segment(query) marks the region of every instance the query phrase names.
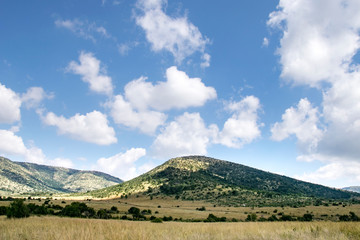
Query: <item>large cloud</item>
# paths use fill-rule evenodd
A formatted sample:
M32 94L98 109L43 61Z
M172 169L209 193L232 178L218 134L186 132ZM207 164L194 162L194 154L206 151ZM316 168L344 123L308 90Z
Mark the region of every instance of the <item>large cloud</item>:
M357 140L360 133L360 96L358 92L360 88L360 65L354 59L355 54L360 50L360 14L360 2L356 0L343 1L339 0L330 1L322 0L317 1L305 0L288 1L281 0L277 11L270 14L269 25L281 29L283 34L278 52L282 66L282 77L291 82L298 85L305 85L319 88L323 93L322 111L319 112L323 117L321 122L324 126L324 131L322 135L316 134L317 147L313 148L311 152L302 152L303 158L308 160L315 159L330 163L325 166L333 166L340 164L347 165L359 161L360 151L360 146ZM321 168L312 176L320 179L330 167ZM303 119L300 125L310 121L309 117ZM291 131L298 136L299 142L304 142L300 135ZM308 138L307 142L310 146L314 139ZM347 166L342 172L342 176L346 175ZM282 132L278 124L277 133ZM284 129L288 128L283 124Z
M42 117L43 122L48 125L52 126L56 126L58 129L58 133L63 135L67 135L74 139L97 144L100 145L108 145L117 142L114 129L108 125L107 116L102 113L98 111L94 111L84 115L76 114L75 116L68 118L61 116L60 117L51 112Z
M157 51L166 50L172 53L177 62L181 62L183 59L197 51L202 52L205 63L202 66L209 67L210 55L204 53L206 44L209 42L207 38L203 37L201 33L196 26L189 22L186 16L185 17L173 18L169 16L162 10L167 1L165 0L139 0L137 3L137 7L141 14L136 14L136 23L144 29L147 39L151 44L152 50Z
M28 147L25 145L22 138L18 136L13 132L8 130L0 130L0 156L18 157L22 157L25 161L39 164L43 164L55 166L69 167L73 167L73 164L71 160L64 158L48 159L40 148L36 147L31 141Z
M148 134L153 134L156 130L158 126L163 124L167 117L164 113L159 112L155 111L147 110L138 111L134 109L130 103L125 101L121 95L116 95L114 99L105 105L110 108L110 113L115 123L124 125L131 128L138 128L142 132Z
M319 121L318 114L318 109L312 107L310 102L306 99L301 99L298 104L296 108L292 107L286 110L282 117L282 122L276 122L271 129L272 135L272 139L277 141L281 141L287 138L291 135L295 135L297 137L300 148L303 153L312 153L317 147L317 145L323 134L322 130L318 128Z
M112 95L113 89L112 81L111 77L107 76L105 69L100 67L100 61L94 57L92 53L81 52L79 58L80 64L74 61L71 61L66 69L69 71L82 76L82 80L88 83L91 90L95 92L108 95Z
M174 65L166 70L166 82L159 82L155 85L149 82L146 82L146 78L140 78L129 83L125 87L125 95L134 108L141 109L151 108L162 111L176 108L198 107L204 105L206 101L216 98L216 90L212 87L208 87L202 82L200 78L191 78L184 72L177 69Z
M154 155L158 157L171 157L196 154L199 155L205 155L207 152L207 146L210 144L211 138L215 137L218 131L217 127L214 125L207 127L204 122L199 113L186 113L178 117L173 121L167 124L155 140L152 147L154 152Z
M217 142L229 147L239 148L246 144L251 142L257 138L261 135L260 127L262 124L258 122L258 112L260 108L260 103L259 99L253 96L247 96L242 100L238 102L233 102L229 103L227 107L230 112L233 112L233 114L225 123L223 129L219 134L215 142Z
M206 125L199 113L185 113L166 125L161 131L152 145L153 153L156 157L160 157L164 158L185 155L206 155L208 147L212 144L221 144L228 147L239 148L245 144L249 144L261 135L260 127L263 125L258 122L258 112L260 108L259 100L253 96L248 96L238 102L232 102L227 105L227 109L234 114L225 122L223 129L220 131L216 124Z
M119 153L115 155L108 158L102 158L98 159L97 163L94 167L94 169L99 170L118 177L124 180L128 180L133 178L146 171L151 170L146 167L141 167L137 168L135 162L142 157L146 155L146 150L142 148L132 148L123 153Z
M359 48L359 40L360 18L359 14L360 4L358 0L332 0L334 1L320 0L315 1L309 0L280 0L278 7L279 10L270 14L269 25L283 30L283 35L278 53L280 56L280 61L283 67L282 72L282 77L297 84L307 84L311 86L318 86L321 81L336 81L337 75L347 70L349 64Z
M148 134L154 134L159 125L163 125L168 116L161 111L176 109L182 109L190 107L197 107L202 106L209 100L216 98L216 90L212 87L205 86L200 78L191 78L184 72L179 70L174 66L167 69L166 74L166 81L155 84L146 81L146 77L141 77L128 83L124 89L124 97L121 95L117 95L106 103L106 106L110 108L110 113L116 123L124 125L128 127L140 129L141 132Z
M7 88L3 85L0 82L0 123L6 123L10 124L14 122L19 121L21 117L20 109L21 105L21 99L18 95L18 94L13 91L9 88Z

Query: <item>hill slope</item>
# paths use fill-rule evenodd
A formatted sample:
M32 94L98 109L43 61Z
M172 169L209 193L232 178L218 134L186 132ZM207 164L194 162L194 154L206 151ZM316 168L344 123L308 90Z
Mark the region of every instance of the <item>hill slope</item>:
M302 204L316 199L348 199L359 195L319 185L308 183L291 178L263 171L236 163L200 156L183 157L171 159L163 164L140 176L124 183L103 189L90 192L90 196L103 198L110 197L119 197L131 194L142 194L150 196L159 196L163 195L172 196L186 200L207 200L213 202L228 204L246 204L255 203L263 205L270 205L287 203L291 204L298 203Z
M35 193L58 193L83 192L108 187L122 182L122 180L104 173L93 171L83 171L59 167L55 167L22 162L14 162L6 158L0 157L0 191L6 195L12 194Z

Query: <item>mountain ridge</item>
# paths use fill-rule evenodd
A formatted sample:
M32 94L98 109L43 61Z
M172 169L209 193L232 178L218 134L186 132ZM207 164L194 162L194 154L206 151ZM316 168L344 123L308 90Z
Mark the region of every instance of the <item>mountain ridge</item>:
M110 198L123 197L133 194L141 194L152 197L165 195L186 200L207 200L215 202L240 204L244 202L248 203L255 201L264 205L283 202L308 202L314 199L349 199L353 197L359 197L360 195L320 185L297 180L289 177L276 174L253 168L240 164L203 156L187 156L185 157L173 158L146 173L126 182L103 189L93 191L88 194L90 197L105 198Z
M61 167L57 167L25 162L16 162L0 156L0 191L4 194L18 194L33 193L61 193L84 192L106 187L116 184L121 183L121 179L112 176L98 171L87 171Z

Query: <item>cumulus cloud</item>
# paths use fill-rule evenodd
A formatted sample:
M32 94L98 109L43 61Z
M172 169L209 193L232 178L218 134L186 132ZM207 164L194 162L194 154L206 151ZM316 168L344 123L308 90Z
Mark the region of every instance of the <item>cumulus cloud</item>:
M183 59L197 51L204 53L206 44L208 44L209 40L201 34L198 28L189 21L186 16L183 17L173 18L169 16L163 11L163 6L168 2L165 0L139 0L136 5L140 13L135 16L137 25L139 25L145 32L147 39L150 43L153 51L157 51L166 50L173 54L176 61L180 63Z
M40 87L30 87L27 91L26 93L22 94L21 99L22 101L28 109L38 107L41 102L45 99L51 99L55 96L52 94L48 94Z
M225 122L222 132L221 130L218 135L217 139L214 141L229 147L239 148L246 144L251 142L257 138L261 135L260 127L262 124L258 123L258 112L260 108L260 103L259 99L253 96L248 96L238 102L232 102L228 104L227 109L234 114Z
M312 86L319 86L320 82L325 81L333 82L338 74L344 72L359 48L359 40L360 18L358 13L360 9L359 1L351 0L345 2L341 0L330 1L322 0L317 1L305 0L298 0L294 1L280 0L277 11L270 14L268 25L283 30L283 35L278 53L280 56L280 61L283 67L281 76L296 84L306 84Z
M110 38L111 36L103 26L99 26L98 27L96 23L89 23L88 21L84 21L77 19L70 20L70 19L65 20L57 19L55 22L56 27L63 28L64 28L72 32L76 35L85 39L93 41L95 44L96 40L96 35L100 35L101 37Z
M137 160L146 155L146 150L142 148L132 148L123 153L119 153L115 155L108 158L99 158L95 167L94 165L94 169L99 170L120 178L124 180L129 180L139 175L144 172L149 170L148 165L144 166L137 167L135 163Z
M312 107L310 102L306 98L300 100L296 108L292 107L286 110L282 117L282 122L278 122L273 125L271 129L272 134L271 138L276 141L281 141L287 138L291 135L295 135L298 139L300 148L303 153L312 153L317 147L318 142L319 142L323 135L323 131L318 127L319 121L318 114L318 109Z
M333 166L343 166L349 169L352 164L355 168L355 162L359 162L360 146L357 140L360 133L360 97L358 93L360 86L360 64L353 58L360 50L360 14L360 2L355 0L342 1L338 0L331 1L321 0L317 1L305 0L288 1L281 0L278 6L278 10L270 14L268 25L278 29L283 32L278 51L282 68L281 77L294 84L315 87L322 91L323 95L322 109L310 111L302 119L298 105L298 110L291 108L282 116L290 118L291 112L305 123L309 124L310 129L314 130L315 135L313 139L309 129L300 134L297 126L292 126L293 130L290 129L290 120L283 120L282 124L274 127L275 139L281 140L291 134L295 134L300 142L307 143L307 146L312 146L301 153L300 159L323 161L326 165L311 176L325 175L326 170L334 179L341 176L331 174ZM322 116L321 121L323 128L322 134L314 122L319 121L315 116L317 111ZM341 171L344 177L347 171ZM280 132L280 126L285 130ZM284 123L288 121L288 126Z
M155 111L147 110L138 111L134 109L130 103L124 100L124 98L120 95L116 95L113 100L108 102L106 106L110 108L110 113L115 123L120 124L132 128L138 128L142 132L148 134L153 134L159 125L162 125L165 121L167 117L164 113L159 112Z
M113 89L112 81L111 77L107 76L105 68L100 68L100 61L94 57L92 53L81 52L79 58L80 64L74 61L70 62L66 70L75 74L81 75L84 82L88 83L91 90L97 93L109 95L112 95Z
M199 113L191 113L185 112L183 115L179 116L173 121L165 125L155 140L152 146L154 156L159 157L172 157L184 155L206 155L208 147L212 144L220 144L234 148L240 148L245 144L249 144L261 135L260 127L263 125L258 122L258 112L260 108L259 100L253 96L248 96L238 102L229 103L227 107L233 114L225 123L221 132L216 124L206 125Z
M200 78L191 78L184 72L177 69L174 65L166 70L166 82L159 82L155 85L149 82L146 82L146 78L142 77L129 83L125 87L125 96L134 107L138 109L145 109L150 108L161 111L176 108L180 109L190 107L198 107L204 105L206 101L216 98L216 90L212 87L208 87L202 82Z
M72 161L68 159L64 158L48 159L40 148L36 147L31 141L26 147L22 138L23 137L18 136L10 130L0 130L0 155L2 156L19 157L23 158L26 162L30 162L39 164L43 164L55 166L68 167L72 167L73 165Z
M295 176L297 178L306 181L319 183L323 183L325 186L330 181L341 178L345 178L350 184L357 184L360 180L360 162L334 162L321 167L316 171ZM343 185L338 183L334 183L338 187L346 187Z
M21 117L20 109L21 105L21 99L18 94L13 91L0 83L0 110L1 108L0 115L0 123L5 123L10 124L14 122L19 121Z
M60 117L51 112L47 113L45 116L41 116L43 122L48 125L57 127L58 133L62 135L66 135L74 139L87 142L94 143L100 145L109 145L117 142L114 129L108 125L107 116L98 111L94 111L84 115L76 114L75 116L68 118L61 116Z
M204 122L199 113L189 113L185 112L184 114L178 117L173 121L167 124L161 132L156 138L152 146L153 154L158 157L172 157L179 156L196 154L197 155L206 155L207 151L207 147L210 143L212 138L217 134L218 130L216 126L214 125L207 127Z
M163 111L174 109L182 109L190 107L197 107L202 106L209 100L216 98L216 90L212 87L208 87L202 82L200 78L191 78L184 72L179 70L175 67L169 67L166 72L166 81L154 83L146 81L148 78L141 77L128 83L124 89L124 97L121 95L117 95L105 104L110 110L110 114L116 123L124 125L133 128L137 128L142 132L148 134L153 134L159 126L164 124L167 116Z

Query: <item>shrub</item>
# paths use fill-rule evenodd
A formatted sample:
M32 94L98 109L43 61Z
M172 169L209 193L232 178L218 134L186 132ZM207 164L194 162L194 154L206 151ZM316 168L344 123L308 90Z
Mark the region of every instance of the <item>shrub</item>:
M205 211L207 209L203 206L200 208L196 208L196 210L201 211Z
M278 221L279 219L275 216L277 215L273 215L269 217L268 220L269 221Z
M151 222L156 223L162 223L162 219L160 218L156 218L152 220L151 221Z
M257 217L258 216L254 213L247 215L246 221L256 221Z
M0 215L6 215L7 211L7 207L3 206L0 206Z
M22 218L29 217L30 213L29 209L28 208L24 203L24 200L20 199L15 199L10 205L10 206L7 211L7 217L10 218Z

